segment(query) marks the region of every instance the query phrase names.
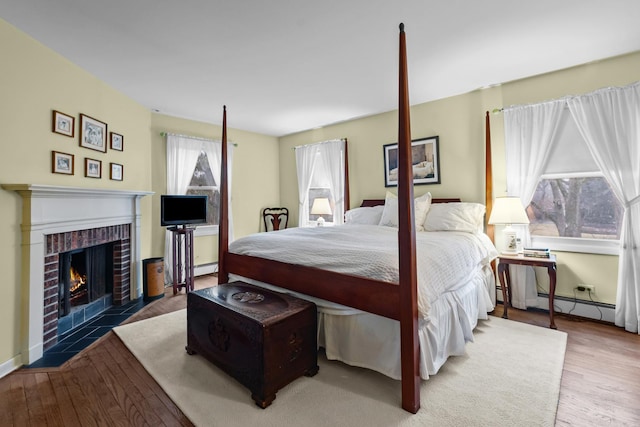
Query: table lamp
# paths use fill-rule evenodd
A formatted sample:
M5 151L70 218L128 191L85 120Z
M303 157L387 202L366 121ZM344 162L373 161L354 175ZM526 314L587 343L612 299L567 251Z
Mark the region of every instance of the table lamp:
M512 228L512 224L529 224L529 220L519 197L499 197L495 199L489 220L489 224L493 225L498 224L505 225L503 233L506 244L506 250L502 250L504 254L512 255L516 255L518 251L517 242L517 236L516 231Z
M317 226L323 226L325 221L322 215L331 215L332 211L331 212L331 207L328 198L316 198L313 203L310 213L313 215L319 215L317 222Z

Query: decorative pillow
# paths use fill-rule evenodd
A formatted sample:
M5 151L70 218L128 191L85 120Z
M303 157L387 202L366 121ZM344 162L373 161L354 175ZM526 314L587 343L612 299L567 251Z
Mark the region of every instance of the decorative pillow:
M393 227L398 227L398 200L396 195L388 191L387 191L385 199L384 211L380 220L379 225ZM414 199L414 211L416 230L419 231L424 231L423 225L431 204L431 194L428 192Z
M360 207L349 210L345 213L345 222L350 224L373 225L378 225L383 214L384 206L380 206L368 207Z
M483 229L483 218L486 210L485 206L477 203L455 202L457 203L442 203L432 204L427 214L424 226L425 231L461 231L474 233Z

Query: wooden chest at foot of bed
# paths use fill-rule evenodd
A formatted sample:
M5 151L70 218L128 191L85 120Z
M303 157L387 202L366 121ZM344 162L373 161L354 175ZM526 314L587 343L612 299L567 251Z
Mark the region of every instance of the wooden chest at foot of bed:
M292 296L273 292L241 282L233 282L187 293L187 352L191 354L198 353L233 377L250 390L254 401L262 408L269 406L275 398L278 390L302 375L313 376L318 372L317 357L317 313L315 304Z

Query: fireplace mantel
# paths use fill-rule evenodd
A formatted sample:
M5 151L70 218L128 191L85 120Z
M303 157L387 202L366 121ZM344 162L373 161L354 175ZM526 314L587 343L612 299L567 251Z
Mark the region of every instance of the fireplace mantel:
M22 321L28 326L26 339L22 352L23 363L30 364L43 356L43 319L44 259L46 235L85 229L124 224L131 224L131 297L136 299L142 295L141 241L141 219L140 198L155 193L148 191L88 188L31 184L2 184L3 189L17 192L23 199L21 234L22 259L21 282L24 295L28 295L28 302L23 311Z

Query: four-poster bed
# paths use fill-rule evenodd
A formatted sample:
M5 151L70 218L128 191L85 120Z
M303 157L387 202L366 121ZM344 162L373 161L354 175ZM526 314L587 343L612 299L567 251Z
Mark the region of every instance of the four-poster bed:
M414 414L420 409L420 359L418 273L416 253L416 226L414 204L411 146L405 34L403 23L400 27L399 56L399 118L398 141L399 153L398 172L397 233L393 232L393 237L397 242L397 283L352 274L345 274L327 269L280 261L259 256L236 253L229 250L228 220L227 216L228 202L228 191L226 177L227 146L226 142L226 106L223 112L222 160L220 191L219 260L219 283L227 283L231 274L339 305L349 307L366 313L399 322L400 336L400 378L402 382L402 408ZM363 206L371 206L381 201L368 201ZM290 230L262 234L279 235Z

